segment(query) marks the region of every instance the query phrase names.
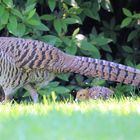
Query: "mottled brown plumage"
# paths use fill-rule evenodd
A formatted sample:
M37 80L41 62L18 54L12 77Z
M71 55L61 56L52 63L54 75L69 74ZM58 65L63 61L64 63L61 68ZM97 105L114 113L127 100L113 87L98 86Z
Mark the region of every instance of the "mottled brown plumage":
M95 86L93 87L84 89L80 89L77 93L76 95L76 99L74 100L79 101L80 101L92 99L96 100L97 99L107 99L112 95L114 94L114 91L109 89L109 88L104 87L100 86Z
M103 60L90 58L79 56L74 56L67 54L56 48L46 43L40 41L34 40L17 38L9 37L0 37L0 64L1 62L0 69L0 84L3 88L5 93L5 99L11 98L16 89L23 87L30 92L34 102L37 102L38 96L36 91L36 87L40 87L45 86L54 78L56 73L72 72L81 74L87 76L96 77L112 81L122 82L126 84L132 84L130 85L140 86L140 70L134 68L119 64Z

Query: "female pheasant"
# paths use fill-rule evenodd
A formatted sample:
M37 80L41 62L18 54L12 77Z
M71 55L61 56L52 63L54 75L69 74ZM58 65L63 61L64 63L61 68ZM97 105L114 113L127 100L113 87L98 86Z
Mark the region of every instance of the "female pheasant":
M1 62L0 69L0 84L3 88L5 95L6 100L11 98L13 94L18 88L23 87L30 92L32 98L34 102L38 102L38 95L36 91L36 87L47 86L48 82L54 79L56 73L72 72L81 74L87 76L96 77L112 81L122 82L126 84L132 84L130 85L140 86L140 70L134 68L119 64L103 60L95 59L86 57L78 56L74 56L67 54L56 48L50 45L40 41L35 40L25 39L10 37L0 37L0 64Z

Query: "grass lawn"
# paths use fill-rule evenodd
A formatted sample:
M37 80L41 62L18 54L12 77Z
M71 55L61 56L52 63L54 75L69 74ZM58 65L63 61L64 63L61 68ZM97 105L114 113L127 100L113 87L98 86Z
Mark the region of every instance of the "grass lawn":
M0 139L3 140L63 140L140 140L140 99L135 100L131 99L123 99L119 101L114 99L110 99L112 100L104 101L102 100L96 101L77 103L63 103L65 102L58 103L54 103L34 104L36 105L30 104L27 105L23 104L10 104L0 105Z

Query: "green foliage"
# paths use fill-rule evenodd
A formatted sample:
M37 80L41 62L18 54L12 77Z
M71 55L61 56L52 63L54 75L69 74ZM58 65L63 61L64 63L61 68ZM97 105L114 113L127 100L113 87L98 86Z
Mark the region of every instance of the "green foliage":
M14 36L26 38L31 38L41 40L50 44L54 45L65 52L70 54L98 58L106 59L112 61L119 62L135 67L138 62L140 62L139 40L140 32L140 13L137 12L139 8L133 1L129 1L125 2L121 1L117 2L108 0L65 0L61 1L51 0L46 1L32 0L13 0L0 0L0 36ZM78 89L82 86L82 87L93 86L95 78L86 78L82 76L79 76L80 82L77 78L77 75L71 74L62 74L57 76L58 83L54 81L54 85L53 86L53 81L45 90L43 89L39 90L40 95L48 95L54 91L57 95L62 94L69 93L73 88ZM126 89L123 90L125 93ZM101 83L99 82L97 85ZM59 85L55 85L56 83Z

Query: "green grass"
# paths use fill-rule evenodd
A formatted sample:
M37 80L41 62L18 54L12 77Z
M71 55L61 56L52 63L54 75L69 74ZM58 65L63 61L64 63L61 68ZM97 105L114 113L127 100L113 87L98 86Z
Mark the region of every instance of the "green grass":
M133 99L123 99L119 101L113 99L110 100L106 101L98 100L100 101L83 102L78 104L76 103L55 103L35 104L36 105L31 104L27 105L23 104L10 104L0 105L0 139L5 140L38 140L36 139L43 140L126 140L140 140L140 99L135 100Z

